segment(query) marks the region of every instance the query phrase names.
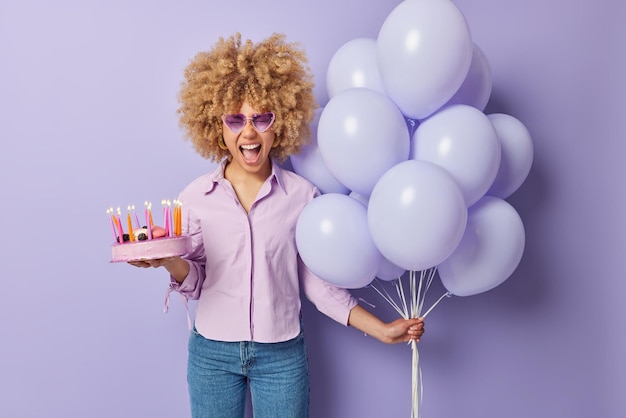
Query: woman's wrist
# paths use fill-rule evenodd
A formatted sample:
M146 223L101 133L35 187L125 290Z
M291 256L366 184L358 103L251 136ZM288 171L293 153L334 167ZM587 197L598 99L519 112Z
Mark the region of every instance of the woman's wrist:
M190 270L189 265L186 260L185 260L180 257L174 257L163 261L163 265L177 283L181 284L185 280L188 275Z

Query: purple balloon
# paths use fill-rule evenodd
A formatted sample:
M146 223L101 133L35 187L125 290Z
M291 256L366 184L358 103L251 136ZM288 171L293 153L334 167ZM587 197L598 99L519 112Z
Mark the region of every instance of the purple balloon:
M295 155L291 155L289 159L293 168L293 171L305 178L315 185L323 193L336 193L347 194L351 191L338 181L330 172L324 162L317 143L317 129L321 113L323 108L316 109L314 120L311 125L312 137L312 143L303 147L299 153Z
M490 65L483 51L474 43L471 65L467 75L462 85L452 98L446 104L446 106L454 104L464 104L472 106L482 111L485 109L490 97L492 89L492 81Z
M498 197L504 199L508 197L512 194L523 184L531 168L533 160L533 145L531 136L529 132L522 122L512 116L504 114L492 114L487 116L492 124L501 143L501 161L496 177L486 195Z
M326 75L326 84L329 97L333 97L340 92L352 88L360 87L367 88L386 94L383 87L377 63L376 50L376 40L368 38L358 38L347 42L336 51L329 63Z
M406 0L399 3L383 22L377 38L377 51L379 68L384 88L388 95L406 116L417 119L424 119L436 111L448 101L461 86L471 65L473 46L469 27L462 13L453 2L446 0Z
M367 223L367 210L363 204L347 195L331 193L319 196L310 202L301 213L296 226L296 242L300 256L307 267L314 273L324 280L341 287L348 288L360 288L366 286L374 279L380 263L381 255L371 239Z
M376 278L386 281L390 281L399 279L406 271L404 268L397 266L390 261L383 257L382 258L379 267L376 274Z
M429 161L439 165L447 170L455 180L463 193L467 208L483 197L495 179L500 163L501 153L500 144L494 128L488 117L476 108L466 105L453 105L439 111L421 123L412 138L412 153L411 158Z
M318 145L325 164L336 179L351 190L365 197L369 196L373 187L383 173L396 164L407 159L409 154L410 140L404 117L390 99L381 93L365 88L354 88L343 91L331 98L322 112L318 127Z
M460 241L466 226L467 210L462 193L454 180L446 170L432 163L425 161L409 160L398 164L384 174L374 188L370 197L368 208L368 225L374 242L384 257L394 264L406 270L423 270L436 266L450 255Z
M499 285L509 277L517 267L522 257L525 244L525 233L522 221L518 213L507 201L494 197L486 196L469 209L467 228L460 243L452 254L437 267L442 283L449 292L457 296L468 296L478 294L489 290Z

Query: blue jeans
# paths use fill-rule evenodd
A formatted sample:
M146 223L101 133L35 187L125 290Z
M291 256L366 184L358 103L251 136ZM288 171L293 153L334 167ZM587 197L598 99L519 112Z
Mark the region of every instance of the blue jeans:
M249 384L254 418L308 418L309 391L310 383L304 338L302 331L295 339L278 343L236 342L221 342L207 339L198 333L194 328L189 339L188 381L192 418L243 418L245 409L247 385Z

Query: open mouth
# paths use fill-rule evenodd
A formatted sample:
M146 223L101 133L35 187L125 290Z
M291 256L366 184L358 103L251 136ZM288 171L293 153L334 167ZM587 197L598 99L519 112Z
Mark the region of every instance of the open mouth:
M245 161L252 162L256 161L260 153L261 149L261 144L247 144L239 147Z

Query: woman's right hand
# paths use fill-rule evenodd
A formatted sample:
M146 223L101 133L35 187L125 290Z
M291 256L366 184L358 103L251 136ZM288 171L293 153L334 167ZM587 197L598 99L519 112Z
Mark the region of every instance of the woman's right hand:
M165 258L148 260L132 261L127 263L133 266L143 268L150 268L165 267L170 274L178 283L182 283L189 273L190 269L189 265L186 260L183 259L179 256Z
M181 259L181 257L167 257L169 258L154 259L146 260L130 261L127 263L135 267L148 268L152 267L155 268L163 266L166 267L174 262L175 259Z

